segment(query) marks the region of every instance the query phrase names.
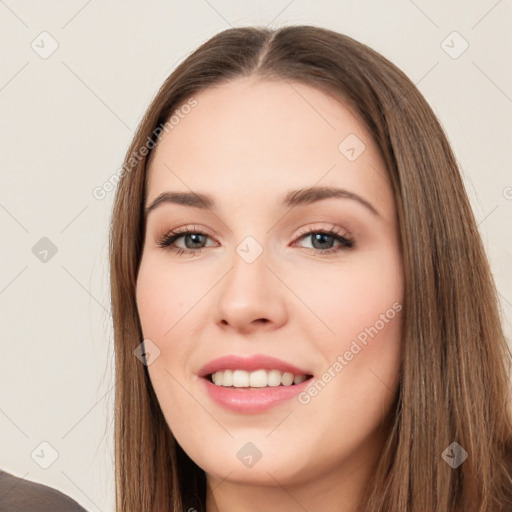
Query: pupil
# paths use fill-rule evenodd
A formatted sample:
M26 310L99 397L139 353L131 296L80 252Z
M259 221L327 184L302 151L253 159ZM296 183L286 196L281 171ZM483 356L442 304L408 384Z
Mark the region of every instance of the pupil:
M200 244L200 241L194 240L194 239L203 236L197 233L191 233L193 234L189 234L188 237L192 238L194 244ZM186 245L188 245L187 243ZM193 248L195 248L194 246Z
M323 241L320 239L327 237L331 237L332 239L332 235L330 235L323 233L319 233L315 235L314 236L314 240L315 242L321 240L319 241ZM320 248L322 248L321 246ZM324 241L325 243L325 240Z

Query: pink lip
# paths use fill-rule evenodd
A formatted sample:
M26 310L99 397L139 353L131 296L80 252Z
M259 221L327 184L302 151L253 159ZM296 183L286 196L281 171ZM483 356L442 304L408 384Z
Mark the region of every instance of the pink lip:
M197 374L201 377L205 377L217 371L228 369L240 369L248 371L254 371L260 369L265 369L269 370L274 369L291 373L295 375L311 375L312 372L297 367L279 359L265 355L258 354L245 358L232 355L223 356L212 361L205 365Z
M215 385L206 378L201 378L201 385L205 386L206 391L212 400L222 407L235 412L247 414L263 412L296 396L308 386L313 379L309 378L301 383L288 386L281 385L276 387L256 388L251 389L245 388L235 388L219 386Z
M231 355L218 358L205 365L197 374L202 377L201 382L211 399L226 409L241 413L259 413L292 398L301 392L310 384L311 377L301 383L288 386L280 386L260 388L235 388L219 386L212 383L207 377L214 372L227 369L239 369L249 371L264 369L268 370L275 369L297 375L312 375L311 371L302 369L274 357L258 354L247 358Z

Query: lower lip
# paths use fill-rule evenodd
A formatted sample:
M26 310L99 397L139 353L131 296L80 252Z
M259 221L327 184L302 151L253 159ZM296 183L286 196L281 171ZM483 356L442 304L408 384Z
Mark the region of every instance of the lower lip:
M283 403L291 399L297 395L307 387L312 379L311 377L301 383L288 386L281 385L272 387L246 389L242 388L227 387L215 385L206 378L202 378L203 383L209 396L219 405L229 410L241 413L256 413L263 412L273 407Z

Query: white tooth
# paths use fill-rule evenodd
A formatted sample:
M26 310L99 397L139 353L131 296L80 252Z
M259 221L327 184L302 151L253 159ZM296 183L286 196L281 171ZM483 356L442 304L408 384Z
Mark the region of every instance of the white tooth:
M247 371L243 370L235 370L234 369L232 378L233 380L233 386L236 387L248 387L249 385L249 374Z
M215 385L222 386L223 382L223 371L219 371L217 372L216 372L212 375L212 379L215 384Z
M281 384L282 373L278 370L270 370L268 373L268 385L273 387L278 386Z
M276 369L270 370L261 369L251 372L243 370L235 370L227 369L212 373L211 378L213 383L218 386L231 387L246 387L261 388L269 386L273 387L281 385L289 386L293 384L298 384L306 380L306 375L299 375L295 376L291 373L287 372L282 372Z
M292 373L284 372L281 379L281 383L286 386L290 385L293 383L294 377Z
M267 385L267 374L266 370L262 369L261 370L257 370L250 373L249 376L249 386L252 387L266 387Z
M233 371L228 369L223 371L223 378L222 385L225 386L232 386L233 384Z

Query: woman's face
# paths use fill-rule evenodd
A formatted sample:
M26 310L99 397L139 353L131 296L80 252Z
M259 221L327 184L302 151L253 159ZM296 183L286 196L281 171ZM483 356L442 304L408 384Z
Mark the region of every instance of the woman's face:
M146 208L164 193L207 194L210 201L162 200L148 212L143 254L137 284L137 302L146 348L151 353L149 375L168 425L180 445L211 479L226 482L295 485L317 478L351 478L359 483L375 461L384 440L377 429L391 406L398 386L400 351L400 323L403 294L402 266L394 200L383 161L364 126L347 108L318 90L299 83L273 82L244 78L196 94L194 108L184 109L171 128L161 137L149 169ZM163 237L176 230L181 231L168 247L158 246ZM327 188L343 190L336 195L324 194ZM215 375L216 385L207 378L215 370L224 371ZM295 376L297 384L286 386Z

